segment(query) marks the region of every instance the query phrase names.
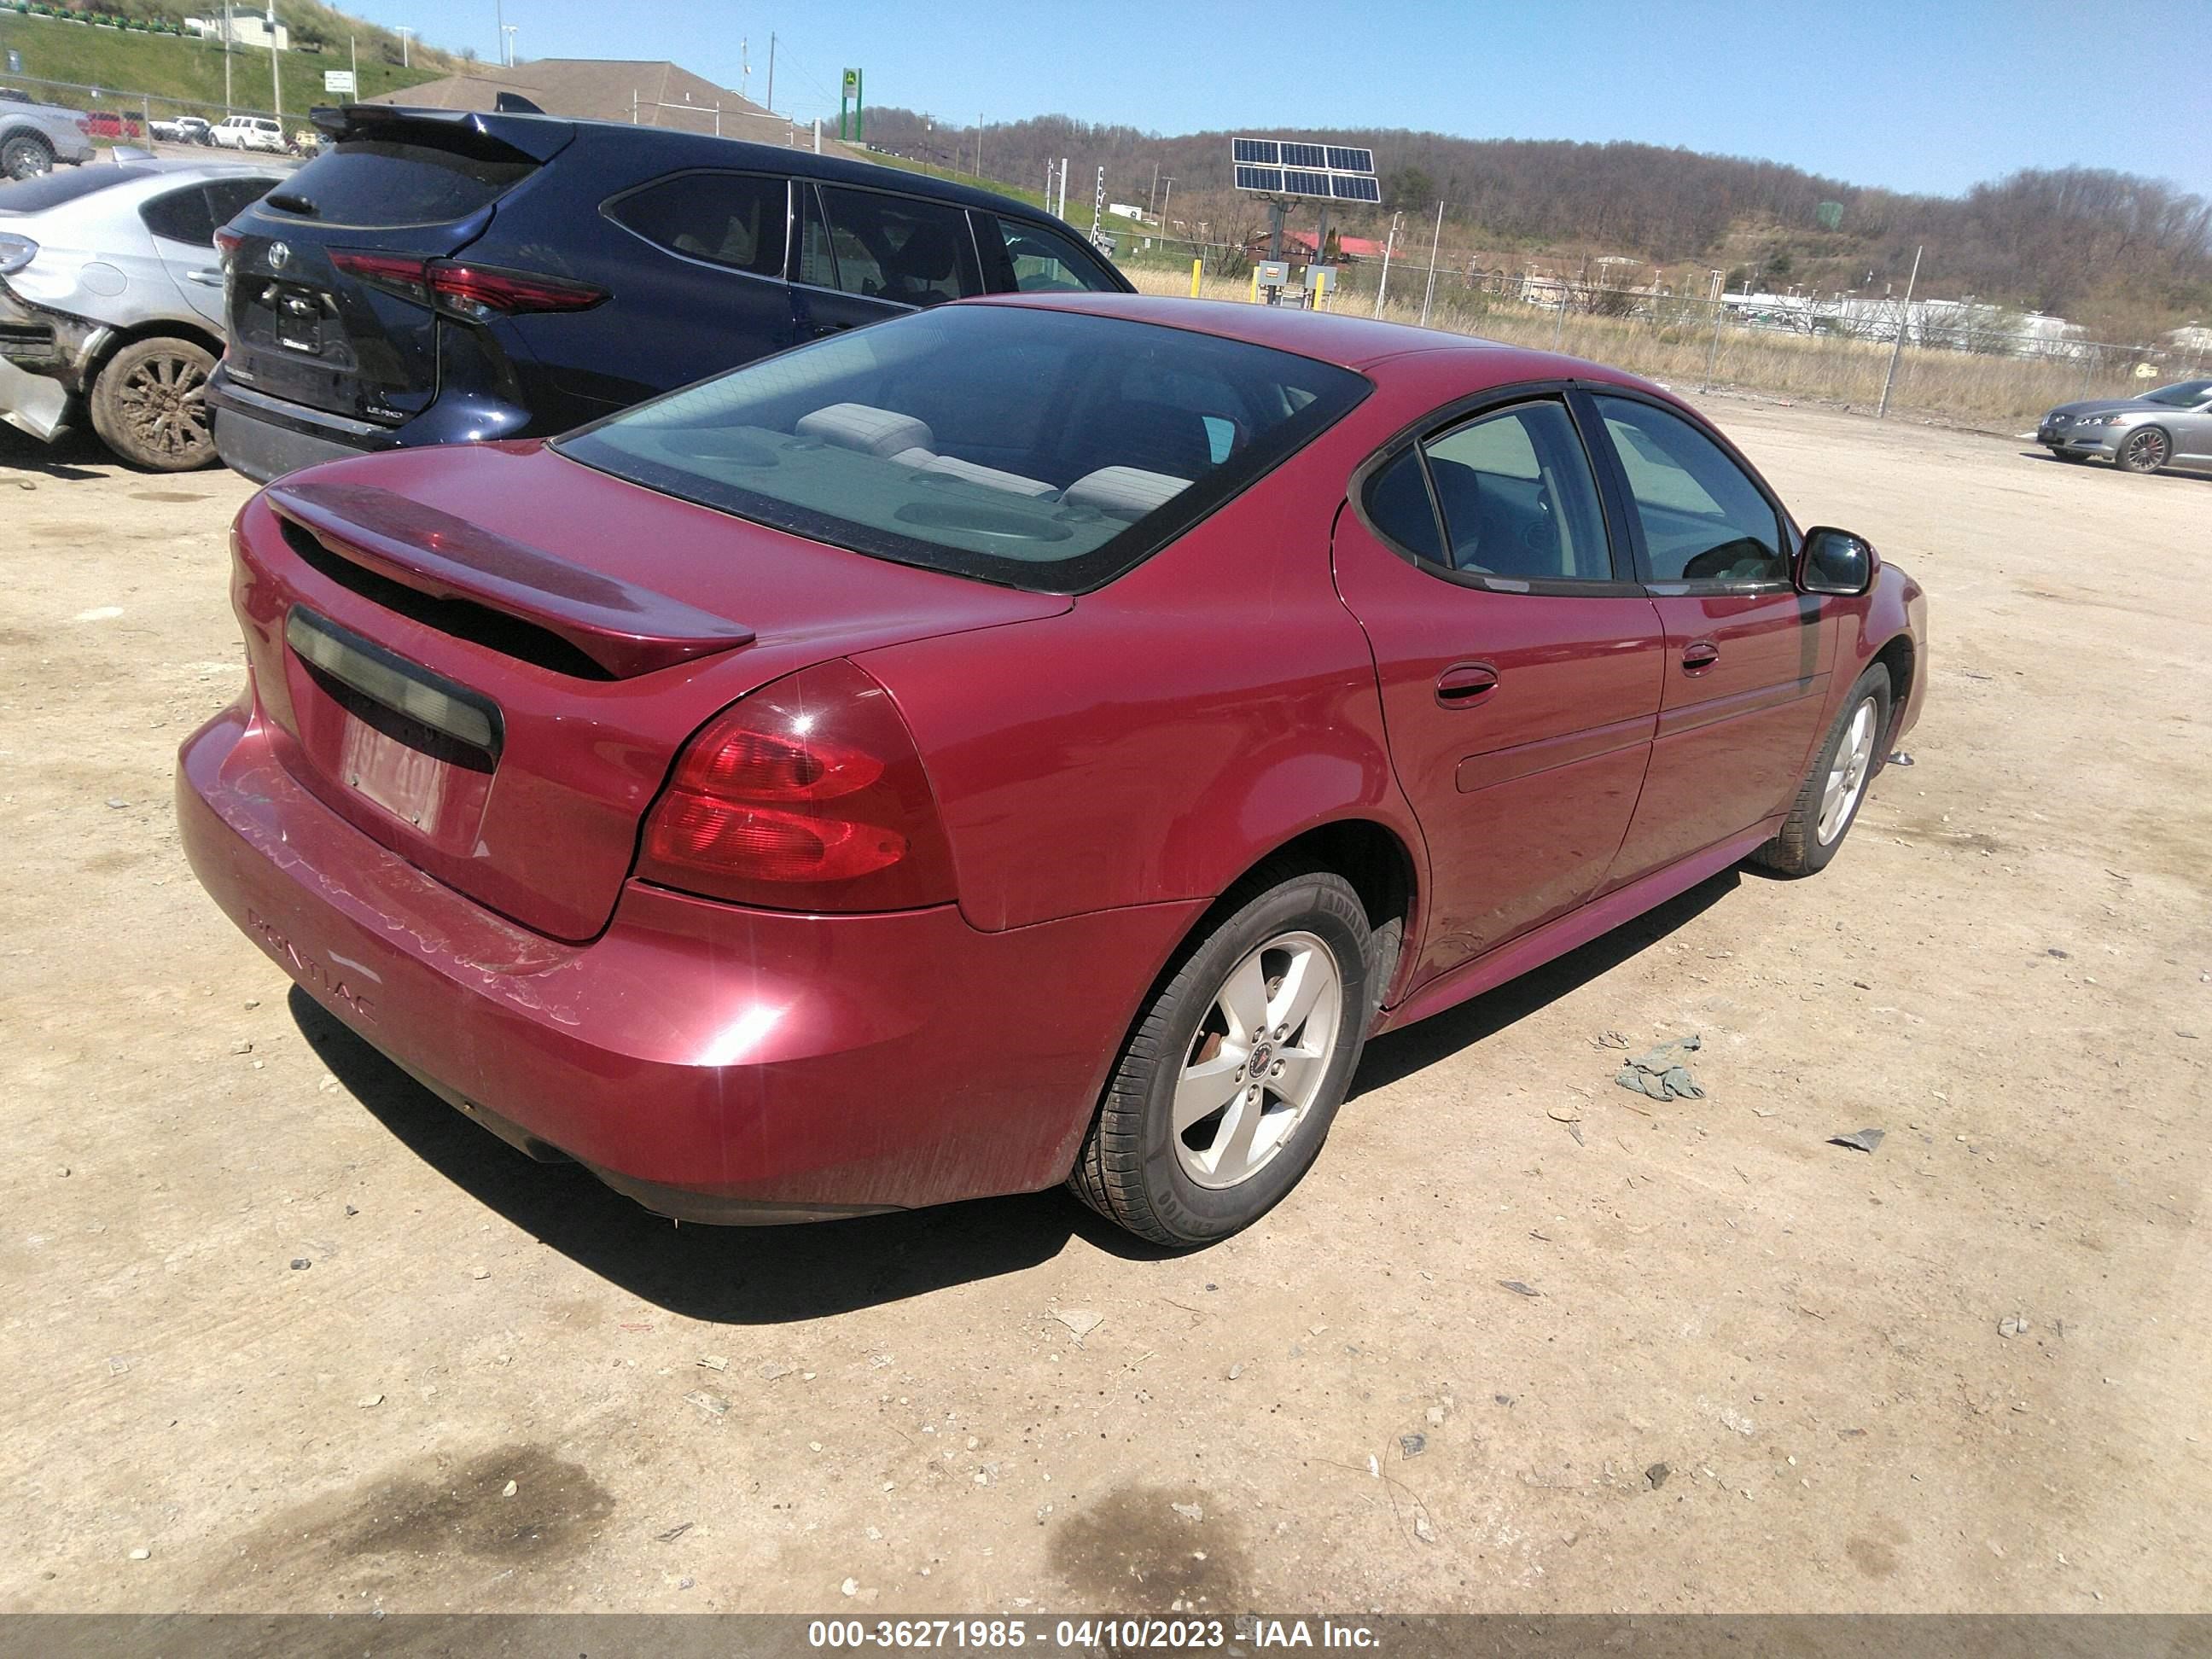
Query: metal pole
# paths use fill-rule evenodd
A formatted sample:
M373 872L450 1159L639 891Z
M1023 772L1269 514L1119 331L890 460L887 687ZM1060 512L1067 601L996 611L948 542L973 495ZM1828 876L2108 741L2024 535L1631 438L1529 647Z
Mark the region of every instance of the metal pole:
M230 0L224 0L222 13L222 44L224 60L225 103L226 117L234 112L231 60L233 21Z
M1923 246L1917 246L1915 258L1908 281L1908 289L1899 316L1891 358L1877 409L1877 418L1885 418L1893 385L1897 370L1910 315L1910 309L1923 251Z
M775 64L776 45L776 36L773 31L771 35L766 89L766 102L764 107L773 113ZM818 152L818 135L819 123L816 122L817 148Z
M1445 204L1439 201L1432 241L1431 256L1426 288L1419 320L1422 326L1428 325L1435 287L1437 259L1440 245L1441 226Z
M981 165L982 146L985 124L983 114L979 112L977 133L977 142L975 164L976 176L980 179L983 176Z
M1159 173L1158 161L1154 164L1152 186L1148 196L1147 209L1148 216L1157 218Z
M1069 159L1064 156L1061 161L1059 191L1059 216L1065 221L1066 208L1066 198Z
M1387 236L1383 262L1378 282L1378 289L1372 314L1379 319L1383 306L1391 258L1395 246L1395 239L1401 215L1395 214Z
M1724 304L1717 295L1711 301L1714 308L1713 327L1704 389L1710 390L1716 375L1722 321L1725 310Z
M1094 202L1094 215L1091 230L1091 240L1095 246L1103 228L1103 216L1104 206L1104 178L1105 169L1102 164L1097 167Z
M503 19L503 0L495 0L495 19L500 48L502 52L502 64L506 61L504 56L506 46L505 27Z
M276 16L273 3L269 7L266 16L271 50L271 70L273 112L281 125L283 115Z
M1168 206L1171 201L1172 185L1175 181L1172 176L1169 176L1164 181L1167 188L1161 203L1158 217L1159 227L1164 234L1166 229L1166 216Z

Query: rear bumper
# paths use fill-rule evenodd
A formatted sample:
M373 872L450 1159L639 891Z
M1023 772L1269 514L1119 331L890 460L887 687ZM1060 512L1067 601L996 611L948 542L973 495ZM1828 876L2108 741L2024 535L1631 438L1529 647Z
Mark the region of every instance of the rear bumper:
M240 384L219 363L204 395L214 414L216 452L227 467L264 484L305 466L391 449L523 436L530 423L528 411L501 400L471 392L448 392L419 414L398 425L383 425L344 416L278 398Z
M246 698L187 738L179 754L177 811L193 871L222 909L326 1010L432 1088L528 1152L573 1156L615 1187L665 1214L714 1222L800 1219L1041 1188L1064 1178L1141 996L1203 903L1135 906L995 934L973 930L953 907L891 915L821 917L741 909L630 883L605 933L578 946L523 930L429 878L344 823L289 776Z

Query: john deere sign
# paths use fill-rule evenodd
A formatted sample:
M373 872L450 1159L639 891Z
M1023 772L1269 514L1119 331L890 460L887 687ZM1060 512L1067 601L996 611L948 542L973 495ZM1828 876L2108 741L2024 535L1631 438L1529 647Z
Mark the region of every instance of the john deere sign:
M838 132L841 139L848 138L857 142L863 138L862 71L856 68L847 68L842 72L841 86L841 102Z

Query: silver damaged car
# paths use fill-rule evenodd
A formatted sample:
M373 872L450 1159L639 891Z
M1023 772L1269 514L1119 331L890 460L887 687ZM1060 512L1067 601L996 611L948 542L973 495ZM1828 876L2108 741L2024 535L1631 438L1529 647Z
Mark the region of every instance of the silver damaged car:
M287 169L266 163L153 161L149 158L0 184L0 420L48 442L87 419L101 441L125 461L160 472L191 470L216 459L203 390L224 344L224 274L215 241L216 229L280 181Z
M2170 466L2178 470L2212 470L2212 378L2197 378L2160 387L2133 398L2081 401L2055 406L2039 422L2035 439L2059 459L2072 461L2107 459L2122 470L2140 474L2155 473Z

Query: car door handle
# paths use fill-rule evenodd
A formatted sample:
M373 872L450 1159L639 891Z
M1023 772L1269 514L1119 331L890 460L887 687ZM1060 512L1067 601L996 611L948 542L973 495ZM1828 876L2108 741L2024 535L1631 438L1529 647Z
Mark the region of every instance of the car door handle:
M190 280L199 284L213 287L222 287L224 282L224 273L219 269L201 269L190 271L188 275Z
M1438 705L1449 708L1470 707L1481 701L1496 690L1499 680L1496 670L1487 664L1461 664L1444 672L1436 681L1434 696Z
M1699 640L1686 645L1681 653L1681 661L1684 671L1692 675L1700 674L1714 666L1719 659L1720 653L1717 644L1709 640Z
M836 333L849 330L854 325L842 322L814 324L811 332L814 337L823 337Z

